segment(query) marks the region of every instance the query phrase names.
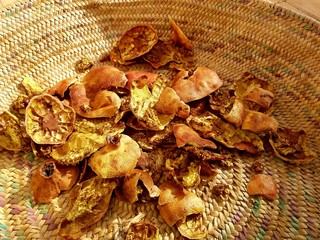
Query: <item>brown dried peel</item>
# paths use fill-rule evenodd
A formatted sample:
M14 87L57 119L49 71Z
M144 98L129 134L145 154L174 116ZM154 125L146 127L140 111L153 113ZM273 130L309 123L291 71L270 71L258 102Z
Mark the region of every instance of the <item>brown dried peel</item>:
M205 207L203 201L193 193L188 191L184 189L179 185L175 183L171 182L164 182L160 187L161 192L158 201L158 207L160 214L167 224L171 227L177 223L178 221L183 219L190 215L195 214L199 214L203 212Z
M69 190L75 183L79 175L79 171L78 167L64 166L60 165L53 160L46 160L36 171L32 177L31 182L31 186L34 199L37 203L47 203L58 196L62 190Z

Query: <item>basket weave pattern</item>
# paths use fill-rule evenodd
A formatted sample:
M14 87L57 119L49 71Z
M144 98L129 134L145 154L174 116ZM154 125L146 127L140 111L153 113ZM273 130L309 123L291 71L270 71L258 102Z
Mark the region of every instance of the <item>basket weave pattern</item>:
M225 82L240 76L245 71L249 71L273 84L276 90L275 117L280 123L294 129L305 129L309 136L309 147L320 156L320 25L311 20L276 6L259 1L247 0L121 0L99 1L56 0L22 2L7 9L1 10L0 35L0 112L4 111L19 94L19 84L25 76L29 76L46 87L52 86L57 81L75 75L74 63L84 55L97 61L101 54L109 50L121 33L133 26L143 23L151 24L164 37L169 36L171 31L168 25L168 16L172 17L181 27L194 44L197 58L197 65L207 66L215 70ZM202 219L208 230L208 239L320 239L320 167L319 156L307 166L297 166L285 163L268 152L259 158L265 165L264 173L272 175L275 179L279 190L277 199L271 202L258 197L254 198L249 197L246 191L246 186L251 177L250 166L254 157L242 157L233 160L234 168L227 170L220 170L216 179L200 187L196 192L205 202L206 209ZM30 177L41 161L35 161L30 153L11 153L3 150L0 154L0 239L60 239L57 235L57 228L68 206L66 192L50 204L37 204L33 201L30 184ZM166 225L156 209L156 205L130 204L113 199L106 216L91 228L81 239L121 239L128 223L133 218L141 216L159 227L162 239L177 239L181 238L177 230ZM231 185L231 193L225 200L217 200L212 193L212 186L217 183L226 183Z

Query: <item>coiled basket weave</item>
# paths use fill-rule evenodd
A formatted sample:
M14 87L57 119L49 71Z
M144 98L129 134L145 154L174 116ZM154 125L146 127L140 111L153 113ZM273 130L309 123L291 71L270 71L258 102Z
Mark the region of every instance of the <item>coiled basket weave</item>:
M309 135L309 147L319 155L308 165L301 166L289 164L268 153L259 158L265 166L264 173L274 176L278 189L277 200L270 201L257 197L251 198L245 190L252 173L250 167L253 157L245 157L233 160L233 168L221 171L213 182L230 184L231 192L226 199L219 201L212 194L213 183L199 188L196 192L205 202L206 210L203 216L203 222L208 230L208 239L320 239L320 85L320 26L318 22L264 1L246 0L114 0L93 1L61 0L36 1L32 0L18 3L0 11L0 111L5 111L20 92L19 84L25 76L31 77L43 86L48 87L59 80L75 75L74 63L82 57L87 57L99 64L99 57L109 50L121 33L133 26L143 23L151 24L163 37L170 36L171 30L168 24L169 16L175 20L195 45L198 66L206 66L215 70L224 81L232 80L248 71L270 82L276 89L275 117L281 124L297 130L304 129ZM67 206L67 192L49 204L35 204L31 192L30 179L39 162L33 159L31 153L15 153L0 151L0 239L6 240L43 239L60 239L57 235L58 227ZM159 215L155 205L131 204L125 203L114 198L105 217L80 239L123 239L126 228L129 222L142 219L151 221L160 229L161 239L183 239L175 228L168 227Z

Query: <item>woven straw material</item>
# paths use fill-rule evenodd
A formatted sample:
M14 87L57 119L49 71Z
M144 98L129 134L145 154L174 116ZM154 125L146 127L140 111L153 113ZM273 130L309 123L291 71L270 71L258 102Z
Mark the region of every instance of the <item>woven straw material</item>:
M171 32L168 23L169 16L175 20L195 45L198 66L202 65L214 69L224 81L236 78L245 71L249 71L273 84L276 90L275 117L280 123L296 130L302 128L309 134L309 146L320 157L320 25L314 21L266 2L247 0L118 0L101 1L54 0L21 2L1 11L0 34L0 112L4 111L18 95L20 91L19 83L28 75L45 87L51 86L57 81L75 75L74 63L84 55L98 62L98 58L110 49L122 32L133 26L143 23L151 24L163 37L170 36ZM264 173L274 176L279 191L276 201L266 201L260 197L250 198L245 189L252 174L250 166L254 158L241 156L233 160L233 167L228 170L220 170L215 180L199 188L195 191L205 202L206 209L201 220L208 230L208 239L320 239L320 164L319 157L306 166L297 166L285 163L268 152L259 158L265 165ZM49 204L35 204L31 193L30 178L40 162L33 159L31 153L11 153L3 150L0 154L0 239L57 239L58 225L65 214L64 210L68 207L67 192ZM166 225L159 215L155 204L128 204L114 198L105 217L80 239L121 239L130 220L146 219L155 224L160 229L161 239L182 239L177 230ZM217 183L226 183L231 185L231 194L225 199L219 200L212 193L212 187Z

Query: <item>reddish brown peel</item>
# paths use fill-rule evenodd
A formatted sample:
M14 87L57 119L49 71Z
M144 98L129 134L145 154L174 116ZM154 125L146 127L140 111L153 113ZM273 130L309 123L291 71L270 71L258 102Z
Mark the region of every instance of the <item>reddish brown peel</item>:
M186 145L190 145L202 148L206 147L207 148L216 149L217 147L215 143L207 139L201 138L199 134L191 128L184 124L176 124L172 127L175 138L176 138L176 142L178 147L182 147Z
M247 186L247 190L249 195L260 195L264 197L269 200L273 200L276 199L277 195L277 186L272 176L263 174L257 174L251 179Z
M192 76L187 79L181 78L177 80L173 83L172 87L176 92L179 96L182 101L186 103L203 98L207 96L222 86L223 83L218 76L216 72L206 67L198 67L195 71Z

